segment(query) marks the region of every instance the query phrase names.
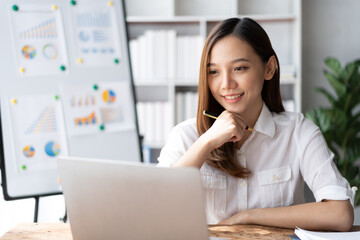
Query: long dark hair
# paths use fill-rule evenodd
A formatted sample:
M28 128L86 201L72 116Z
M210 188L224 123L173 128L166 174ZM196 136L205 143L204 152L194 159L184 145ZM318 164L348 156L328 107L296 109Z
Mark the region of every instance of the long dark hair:
M215 99L211 94L208 83L208 64L210 60L210 54L213 47L219 40L227 36L232 35L237 37L242 40L247 42L254 50L257 55L261 58L264 63L267 63L271 56L275 57L277 64L277 68L271 80L264 81L262 92L262 98L269 110L278 113L284 111L280 91L280 65L276 54L272 47L269 37L261 26L255 21L249 18L231 18L223 21L216 25L207 38L203 49L200 67L199 84L198 91L199 95L197 115L197 129L200 136L204 133L213 125L214 120L203 116L202 112L205 110L218 114L225 110ZM235 155L236 149L234 143L229 142L212 151L207 160L208 164L229 174L235 177L244 178L250 174L249 170L239 165L236 160Z

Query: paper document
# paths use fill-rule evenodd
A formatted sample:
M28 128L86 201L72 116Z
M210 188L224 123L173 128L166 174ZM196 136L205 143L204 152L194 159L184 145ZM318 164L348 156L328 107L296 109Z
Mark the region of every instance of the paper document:
M308 231L300 228L296 228L295 230L295 234L302 240L349 240L360 239L360 231L354 232L320 232Z

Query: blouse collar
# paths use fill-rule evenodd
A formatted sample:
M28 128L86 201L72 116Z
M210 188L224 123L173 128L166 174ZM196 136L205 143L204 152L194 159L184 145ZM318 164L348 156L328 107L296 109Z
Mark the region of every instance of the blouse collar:
M275 126L272 114L264 102L263 103L263 104L261 112L254 127L254 129L258 132L260 132L267 135L271 137L273 137L275 133Z

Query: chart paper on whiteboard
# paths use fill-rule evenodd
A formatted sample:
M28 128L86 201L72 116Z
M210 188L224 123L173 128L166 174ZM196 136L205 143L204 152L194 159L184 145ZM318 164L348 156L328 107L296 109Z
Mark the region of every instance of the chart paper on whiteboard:
M63 74L67 71L60 70L62 65L65 69L68 65L65 40L61 12L59 9L53 10L51 4L37 5L23 4L18 11L11 11L10 9L12 35L14 42L14 53L17 59L17 69L23 69L23 74L19 73L22 76L44 75Z
M9 102L11 111L12 125L12 130L14 134L14 142L17 162L16 167L18 172L25 174L29 172L39 172L57 168L55 157L60 155L67 156L67 145L64 127L62 110L60 100L56 99L51 95L37 96L26 96L14 97L10 100L17 102L15 103Z

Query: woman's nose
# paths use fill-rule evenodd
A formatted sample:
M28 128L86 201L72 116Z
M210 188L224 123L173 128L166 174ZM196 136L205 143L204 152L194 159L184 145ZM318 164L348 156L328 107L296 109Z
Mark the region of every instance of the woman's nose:
M226 72L226 73L223 74L222 79L221 88L224 89L229 89L236 88L237 84L236 81L232 78L231 74Z

